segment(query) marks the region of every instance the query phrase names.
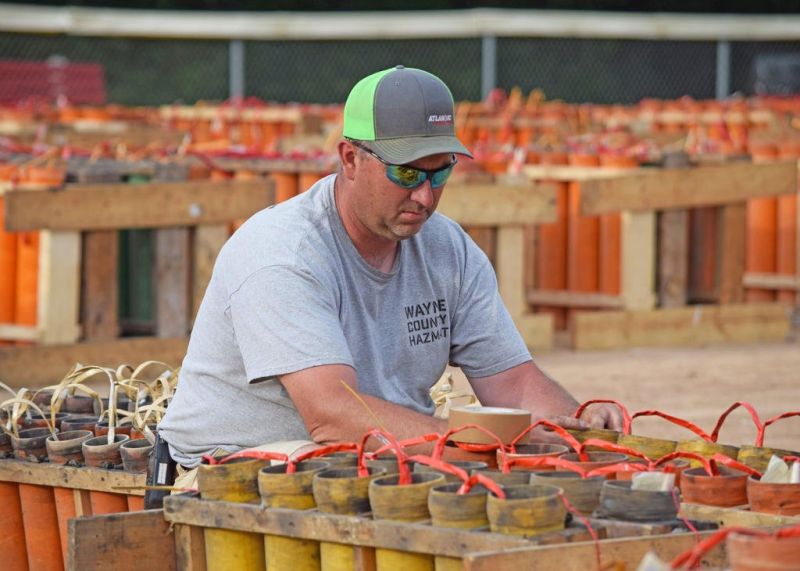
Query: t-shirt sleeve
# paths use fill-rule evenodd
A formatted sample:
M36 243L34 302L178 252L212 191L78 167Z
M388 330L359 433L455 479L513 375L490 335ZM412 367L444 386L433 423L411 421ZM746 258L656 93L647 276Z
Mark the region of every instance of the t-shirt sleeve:
M494 271L487 257L472 241L467 240L464 273L455 313L452 320L450 361L462 368L467 377L483 377L492 375L531 360L531 355L510 316L500 296Z
M298 371L306 368L328 364L354 364L339 321L336 301L330 287L326 289L316 277L301 269L284 266L270 266L255 272L230 296L229 307L235 337L239 347L249 381Z

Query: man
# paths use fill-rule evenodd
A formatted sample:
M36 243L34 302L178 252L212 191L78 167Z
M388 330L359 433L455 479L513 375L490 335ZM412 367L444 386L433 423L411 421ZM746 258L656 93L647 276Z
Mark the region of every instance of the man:
M177 392L159 429L176 461L188 467L196 466L202 454L217 448L228 450L258 446L291 454L318 444L356 440L376 422L343 383L356 391L383 425L401 439L445 429L444 421L434 418L428 391L451 361L462 368L483 405L530 409L536 417L552 417L562 425L622 427L619 413L603 404L590 408L583 422L567 418L579 403L535 366L498 294L495 275L486 256L456 223L434 212L458 155L471 155L454 135L453 99L445 83L425 71L398 66L363 78L351 91L344 109L344 139L338 143L341 172L323 179L302 195L256 214L235 233L221 251L196 320Z

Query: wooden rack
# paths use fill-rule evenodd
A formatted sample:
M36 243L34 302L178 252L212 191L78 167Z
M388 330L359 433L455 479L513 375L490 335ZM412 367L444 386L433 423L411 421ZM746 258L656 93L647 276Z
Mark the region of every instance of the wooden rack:
M592 307L618 311L576 312L570 330L573 349L595 349L632 346L693 344L724 341L760 341L784 339L790 330L789 312L781 304L744 304L744 286L749 283L744 271L745 235L745 201L751 198L797 193L797 165L794 161L766 164L736 163L670 169L648 168L617 170L561 166L527 166L524 173L534 180L579 181L581 185L581 212L585 217L621 212L622 236L621 292L619 296L561 291L528 290L527 301L532 304L555 304L578 308ZM687 307L688 227L688 208L713 207L719 209L720 221L717 242L719 250L715 298L720 305Z
M330 171L331 165L322 161L280 161L220 159L215 164L231 171L245 170L266 177L253 180L186 181L187 166L146 163L83 166L73 175L80 181L57 189L19 189L6 192L6 228L11 231L38 230L42 231L39 283L39 323L36 327L0 326L0 337L37 342L32 346L0 347L0 366L5 381L16 385L35 386L60 378L75 362L116 364L154 359L176 364L182 362L191 325L211 274L216 256L229 235L228 221L245 218L274 202L275 191L268 175L273 172L309 173L315 176ZM537 185L525 180L506 184L453 183L441 200L439 210L462 224L476 228L496 228L499 257L495 260L500 290L522 334L531 347L548 349L552 344L552 324L548 316L532 314L527 310L522 272L523 224L543 223L554 219L554 190L547 185ZM155 228L156 337L119 337L117 285L118 229ZM128 184L125 179L134 174L148 176L150 183Z
M109 555L141 563L149 559L144 550L160 552L165 560L171 555L170 568L205 571L204 529L224 529L340 543L352 545L356 553L357 570L374 569L374 548L384 548L460 559L464 570L476 570L506 568L585 570L596 566L596 547L585 530L568 529L527 539L479 530L470 531L435 527L426 522L408 523L374 520L368 516L344 516L324 514L314 510L303 511L267 508L257 505L207 501L184 495L166 497L164 511L86 518L71 521L71 569L96 569L101 564L97 556L97 547L110 535L130 534L137 539L126 545L120 542ZM663 558L668 560L694 545L696 538L692 532L601 540L600 547L604 562L618 561L633 569L648 550L654 550ZM722 566L727 562L722 547L717 547L704 558L704 565ZM170 538L164 521L174 529L174 536ZM700 532L702 538L713 532Z

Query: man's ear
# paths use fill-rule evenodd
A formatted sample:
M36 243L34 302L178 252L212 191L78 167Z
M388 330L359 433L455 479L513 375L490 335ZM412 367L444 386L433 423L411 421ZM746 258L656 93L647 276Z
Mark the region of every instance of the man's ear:
M356 166L357 148L351 143L345 140L341 140L337 146L337 151L340 159L341 167L341 171L344 177L350 180L354 179Z

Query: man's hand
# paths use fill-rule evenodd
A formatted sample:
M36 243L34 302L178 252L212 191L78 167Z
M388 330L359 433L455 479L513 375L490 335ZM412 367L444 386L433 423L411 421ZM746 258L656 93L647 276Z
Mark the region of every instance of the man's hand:
M556 432L545 426L540 426L530 432L530 441L536 443L561 444L567 445L567 442ZM582 420L567 416L554 416L543 419L566 429L585 429L589 426Z
M612 404L604 403L597 403L588 406L581 416L581 418L589 428L603 428L620 432L623 428L623 417L619 408Z

